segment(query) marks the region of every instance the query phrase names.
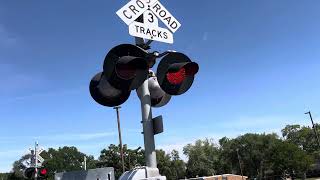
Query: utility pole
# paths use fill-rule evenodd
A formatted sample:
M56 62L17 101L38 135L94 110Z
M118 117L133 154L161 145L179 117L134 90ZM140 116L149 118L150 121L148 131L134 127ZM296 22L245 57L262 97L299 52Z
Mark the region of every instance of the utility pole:
M318 148L320 148L320 143L319 138L316 127L313 120L311 112L310 111L305 113L305 114L309 114L311 122L312 122L313 131L314 131L318 145Z
M121 107L122 106L117 106L113 108L116 109L117 117L118 132L119 136L120 150L120 152L122 164L123 173L125 172L124 159L123 150L122 139L121 132L120 119L119 110Z
M244 180L243 177L243 173L241 164L239 152L238 153L239 149L237 148L236 150L239 164L241 175L242 176L242 180Z
M35 177L34 175L35 180L37 179L38 172L38 168L37 170L38 166L37 168L38 164L38 160L37 155L38 157L38 151L37 146L38 148L38 142L35 142L35 149L34 153L35 157L34 156L35 162Z

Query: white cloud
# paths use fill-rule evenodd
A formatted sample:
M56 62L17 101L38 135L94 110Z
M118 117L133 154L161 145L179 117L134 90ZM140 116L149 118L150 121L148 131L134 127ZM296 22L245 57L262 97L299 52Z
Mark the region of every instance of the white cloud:
M64 133L59 134L43 136L33 137L33 139L44 141L55 141L57 140L62 142L67 141L85 141L97 139L101 139L102 138L115 136L118 133L114 132L104 132L102 133L86 133L80 134L82 133L76 134L62 134Z
M25 136L5 137L0 137L0 141L7 142L12 142L13 140L22 139L31 139L45 141L84 141L89 140L100 139L102 138L115 136L118 134L114 131L110 132L92 133L78 133L70 134L66 133L54 134L42 136Z

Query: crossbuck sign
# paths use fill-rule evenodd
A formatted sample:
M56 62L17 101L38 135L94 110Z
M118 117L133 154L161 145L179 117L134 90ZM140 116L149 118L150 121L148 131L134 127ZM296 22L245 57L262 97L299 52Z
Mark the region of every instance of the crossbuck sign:
M115 13L129 26L129 34L133 36L151 40L163 42L168 43L173 43L173 33L177 31L181 26L181 25L177 20L158 0L131 0L131 1ZM166 25L168 29L163 28L159 27L158 22L158 18ZM135 21L143 14L144 20L143 18L143 23Z

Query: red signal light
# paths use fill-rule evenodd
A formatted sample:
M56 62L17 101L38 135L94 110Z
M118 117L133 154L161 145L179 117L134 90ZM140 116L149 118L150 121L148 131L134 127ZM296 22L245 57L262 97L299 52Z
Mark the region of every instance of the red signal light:
M157 76L158 82L161 88L166 94L171 95L180 95L184 93L189 90L193 83L196 74L198 73L199 69L199 65L191 60L189 57L184 54L177 52L169 52L168 54L163 57L158 66L157 71Z
M47 173L47 169L43 168L42 170L41 168L40 174L42 175L46 175Z
M168 80L170 84L177 85L181 84L184 80L186 76L186 72L185 68L181 68L178 72L169 72L166 74L167 80Z
M188 76L193 76L198 72L199 68L198 64L193 62L189 62L182 66L180 65L185 63L176 63L171 66L171 67L172 68L170 72L170 68L166 75L168 82L173 85L179 85L183 83L183 82L187 77ZM176 70L180 67L180 69Z

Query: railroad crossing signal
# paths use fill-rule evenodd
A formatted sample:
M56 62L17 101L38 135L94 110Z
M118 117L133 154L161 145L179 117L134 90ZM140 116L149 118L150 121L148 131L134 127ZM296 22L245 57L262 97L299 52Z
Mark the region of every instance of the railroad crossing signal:
M91 80L89 87L92 98L101 105L111 107L119 106L125 102L129 97L132 90L136 90L141 102L142 119L146 162L147 168L139 170L142 173L135 173L135 170L130 171L135 175L129 177L126 171L120 178L121 180L134 179L166 179L166 177L160 175L157 168L154 135L158 134L163 132L163 120L162 116L152 117L152 107L161 107L167 104L173 96L184 94L192 86L195 76L199 70L199 66L183 53L172 51L167 51L163 53L155 52L151 53L147 51L150 47L152 40L169 43L173 43L173 34L182 26L158 0L132 0L116 13L129 27L129 34L136 37L136 45L126 44L119 45L111 49L106 56L103 65L103 71L95 75ZM162 58L158 66L156 74L150 69L155 65L158 58ZM158 18L166 25L168 29L160 28ZM150 39L146 44L143 39ZM145 173L146 177L142 177Z
M157 71L157 75L158 81L161 87L167 94L174 95L180 95L184 93L190 88L193 83L195 74L197 74L199 67L197 63L193 62L192 62L190 58L184 54L177 52L170 52L161 60L159 65L158 66Z
M119 10L115 13L129 26L129 34L133 36L151 40L163 42L168 43L173 43L173 34L182 26L179 22L161 3L157 0L132 0L124 6ZM166 25L168 29L162 28L158 26L158 18ZM135 22L143 14L143 22Z
M27 179L35 179L39 180L42 179L46 179L48 176L48 171L47 169L43 167L38 168L32 167L27 168L24 172L24 177Z
M37 142L35 144L35 148L33 149L30 148L29 150L31 154L31 158L29 162L28 160L27 162L29 166L27 169L25 169L23 174L25 178L30 179L43 179L47 178L47 174L48 170L42 166L44 160L40 155L44 150L44 148L40 147L42 148L37 147L39 146Z
M161 107L168 103L172 95L180 95L186 92L191 86L194 80L194 76L198 72L199 68L198 64L191 61L189 57L179 52L167 52L160 62L156 76L150 69L154 64L155 59L159 57L159 55L149 53L143 49L137 46L129 44L121 44L111 49L106 56L104 62L103 71L95 75L92 79L89 87L92 98L101 105L111 107L117 106L123 104L129 97L132 90L135 90L140 87L145 80L149 78L149 87L151 99L151 103L153 107Z

